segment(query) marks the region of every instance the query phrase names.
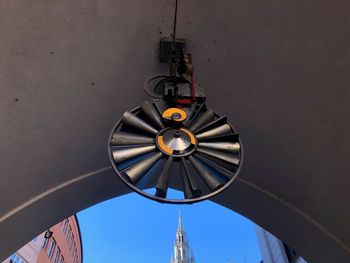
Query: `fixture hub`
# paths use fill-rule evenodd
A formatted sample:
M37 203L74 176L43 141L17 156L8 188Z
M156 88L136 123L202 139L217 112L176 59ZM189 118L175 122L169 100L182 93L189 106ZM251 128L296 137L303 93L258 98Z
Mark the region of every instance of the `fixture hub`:
M156 144L159 150L167 155L175 157L181 157L189 155L196 149L197 141L194 134L190 130L183 128L165 128L159 132L156 138Z

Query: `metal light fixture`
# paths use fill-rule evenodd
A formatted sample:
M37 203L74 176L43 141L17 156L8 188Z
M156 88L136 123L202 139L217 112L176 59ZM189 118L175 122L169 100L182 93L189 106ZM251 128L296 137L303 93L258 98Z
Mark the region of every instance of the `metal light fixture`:
M108 152L113 169L121 180L134 191L146 197L160 202L173 203L192 203L207 199L219 193L229 186L237 176L241 166L243 154L239 135L228 121L226 116L221 116L206 106L204 90L195 85L193 79L192 55L185 52L185 41L175 39L176 25L177 3L176 0L174 26L174 31L171 41L162 38L161 43L160 61L169 61L170 67L170 76L158 76L150 79L145 88L146 93L157 99L151 102L147 101L140 106L125 113L112 130L108 143ZM183 192L183 198L177 199L172 199L167 196L169 187Z

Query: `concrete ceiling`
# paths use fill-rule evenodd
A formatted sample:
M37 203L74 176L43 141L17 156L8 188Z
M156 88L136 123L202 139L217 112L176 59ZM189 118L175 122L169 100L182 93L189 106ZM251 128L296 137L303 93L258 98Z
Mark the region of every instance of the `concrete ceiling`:
M242 136L245 152L245 161L238 180L214 201L247 217L285 241L310 262L349 262L350 254L350 161L350 64L350 1L306 0L291 1L269 0L236 0L232 1L180 0L178 36L187 39L195 64L196 80L207 89L208 105L220 113L227 114ZM96 203L128 192L110 169L106 147L109 132L124 111L132 108L147 99L142 90L144 78L162 71L157 62L157 45L159 38L170 34L173 10L173 0L69 0L35 1L13 0L0 2L0 230L1 238L0 259L4 258L36 235L65 217Z

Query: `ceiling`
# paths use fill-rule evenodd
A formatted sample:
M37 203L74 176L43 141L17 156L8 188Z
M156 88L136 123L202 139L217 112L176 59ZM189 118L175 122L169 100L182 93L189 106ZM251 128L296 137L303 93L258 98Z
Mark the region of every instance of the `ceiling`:
M224 192L213 200L245 216L282 239L310 262L348 262L350 254L350 161L350 71L350 29L349 1L307 0L290 1L268 0L237 0L231 1L179 0L178 36L186 39L194 59L195 80L207 90L207 104L221 114L226 114L241 135L245 152L245 160L238 180ZM13 0L0 2L0 230L1 236L0 259L4 258L36 235L65 217L99 202L128 192L110 169L107 151L107 141L110 131L123 112L138 105L147 98L142 89L145 78L166 70L157 63L157 47L160 37L170 35L174 0L74 0L33 1Z

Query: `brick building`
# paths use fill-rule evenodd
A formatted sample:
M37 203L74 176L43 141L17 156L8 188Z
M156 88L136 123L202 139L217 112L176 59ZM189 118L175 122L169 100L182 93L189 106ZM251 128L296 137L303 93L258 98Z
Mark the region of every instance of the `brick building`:
M34 238L28 243L13 254L2 263L82 263L82 249L81 238L78 221L77 222L76 216L72 216L50 228L52 235L50 238L44 238L45 232Z

